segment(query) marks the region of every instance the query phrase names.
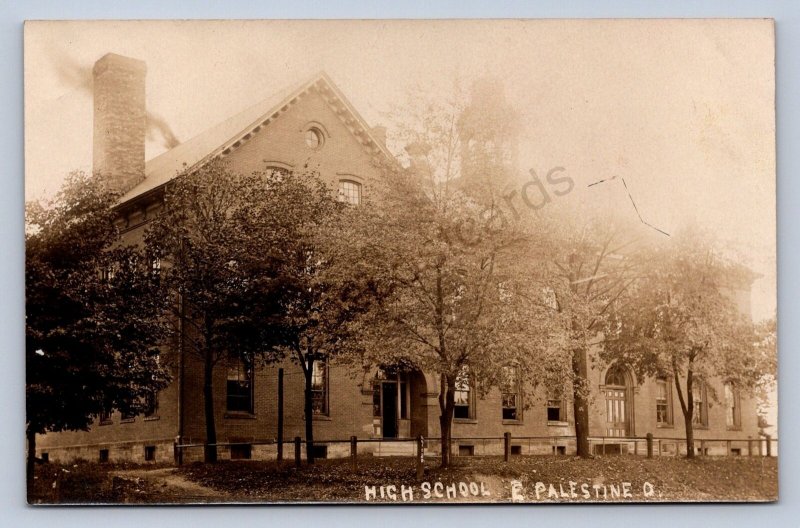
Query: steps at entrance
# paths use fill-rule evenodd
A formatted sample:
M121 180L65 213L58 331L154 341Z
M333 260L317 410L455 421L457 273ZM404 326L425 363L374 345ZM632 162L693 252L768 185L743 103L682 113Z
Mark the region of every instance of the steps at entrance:
M407 442L379 442L375 447L374 456L382 456L386 457L393 456L402 456L406 457L415 455L415 445L413 441Z

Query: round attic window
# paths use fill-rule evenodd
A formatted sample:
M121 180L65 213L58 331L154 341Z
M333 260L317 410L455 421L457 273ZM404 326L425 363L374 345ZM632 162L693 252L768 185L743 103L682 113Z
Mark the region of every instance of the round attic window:
M318 128L312 127L306 131L305 136L305 142L308 147L315 150L320 148L323 144L324 140L324 137L322 133Z

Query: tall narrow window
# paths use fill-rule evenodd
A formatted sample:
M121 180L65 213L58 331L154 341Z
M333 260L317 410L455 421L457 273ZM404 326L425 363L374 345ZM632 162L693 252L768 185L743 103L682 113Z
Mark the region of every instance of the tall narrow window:
M454 414L454 418L459 419L468 419L473 418L472 407L471 403L472 395L468 370L463 367L456 379L454 390L454 399L455 405Z
M726 424L728 429L739 429L741 426L741 422L740 401L739 394L732 382L728 382L724 384L724 391L726 411Z
M328 366L326 361L322 360L317 360L313 362L312 375L312 412L316 415L329 415L328 394Z
M355 205L359 205L361 203L362 191L362 187L360 183L349 180L339 180L338 195L338 199L339 201Z
M672 424L672 413L671 390L668 378L661 377L656 379L656 410L657 426L667 426Z
M252 362L246 358L240 358L229 363L227 378L227 411L253 413L253 373Z
M113 423L112 421L112 417L111 413L106 411L102 411L99 415L99 421L100 425L107 425Z
M566 409L564 405L564 400L560 391L551 391L546 402L547 408L547 422L566 422Z
M708 421L706 391L704 384L698 380L694 380L692 391L693 399L693 410L692 421L694 425L703 426L708 426Z
M156 416L158 408L158 394L156 390L151 390L147 392L145 398L145 402L144 417L148 418Z
M519 405L519 381L517 368L512 366L505 366L502 370L501 390L502 408L502 420L520 420Z

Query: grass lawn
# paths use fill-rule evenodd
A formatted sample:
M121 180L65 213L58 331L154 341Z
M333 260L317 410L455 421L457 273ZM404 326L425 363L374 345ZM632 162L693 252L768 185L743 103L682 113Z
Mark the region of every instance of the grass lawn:
M251 461L221 462L213 465L191 464L178 468L87 463L65 466L50 464L37 467L37 477L29 499L31 503L176 503L199 502L392 502L400 503L457 502L643 502L686 501L769 501L777 499L777 459L753 457L703 457L690 461L682 458L662 457L610 456L584 460L563 456L513 457L509 464L496 457L459 458L450 469L439 470L434 459L428 459L423 481L416 481L414 459L361 457L355 472L348 460L318 460L316 464L296 469L291 462L283 463Z

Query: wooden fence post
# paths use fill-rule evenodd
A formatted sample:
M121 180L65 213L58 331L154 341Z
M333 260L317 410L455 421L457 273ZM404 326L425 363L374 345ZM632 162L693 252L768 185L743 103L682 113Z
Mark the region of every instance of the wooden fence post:
M277 422L277 461L283 461L283 448L284 426L284 378L284 372L283 368L279 368L278 373L278 399Z
M748 457L752 456L752 450L753 452L752 445L752 439L750 438L749 437L747 441L748 449Z
M701 439L700 442L700 454L701 456L705 456L706 452L705 451L705 441Z
M511 448L511 432L504 432L504 461L507 462L509 461Z
M417 454L416 473L417 481L421 481L424 477L424 441L422 435L417 436Z
M653 458L653 434L648 432L646 435L647 451L647 458Z
M350 453L352 465L354 471L357 467L357 437L354 435L350 437Z
M767 457L771 457L771 451L772 453L771 444L771 435L767 434L766 436L765 434L766 440L766 455Z
M182 450L183 449L179 448L179 445L176 439L173 444L174 454L174 458L178 466L182 466Z
M295 465L299 468L301 464L301 438L297 435L294 440L295 452Z
M726 456L731 456L731 440L727 440L726 443Z

